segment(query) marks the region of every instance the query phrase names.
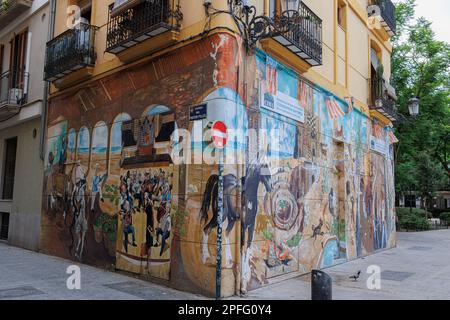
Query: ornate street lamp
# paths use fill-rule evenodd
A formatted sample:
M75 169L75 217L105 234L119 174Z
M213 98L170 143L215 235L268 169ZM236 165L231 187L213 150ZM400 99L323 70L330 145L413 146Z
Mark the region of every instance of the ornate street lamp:
M412 117L415 118L417 117L419 113L420 101L417 97L413 97L409 100L408 104L409 112Z
M243 35L244 40L248 48L253 48L258 40L288 33L293 23L299 15L299 8L301 1L297 0L285 0L283 4L285 8L275 20L265 15L257 15L257 8L248 0L228 0L229 9L229 13L238 24L238 27Z
M375 100L375 105L376 109L382 109L383 107L383 99L380 98Z

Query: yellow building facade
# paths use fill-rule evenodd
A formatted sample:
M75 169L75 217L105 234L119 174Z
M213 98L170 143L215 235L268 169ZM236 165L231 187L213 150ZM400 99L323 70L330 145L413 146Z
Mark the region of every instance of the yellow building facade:
M51 85L48 113L41 242L42 249L49 253L101 266L108 266L138 274L144 278L157 279L177 288L214 296L219 282L221 296L228 296L260 287L284 277L293 276L364 256L378 250L395 246L395 230L392 123L395 119L395 90L389 85L391 45L390 38L395 32L394 5L389 1L345 0L290 0L214 1L188 0L110 1L61 0L52 2L54 38L47 44L45 78ZM220 149L212 136L226 140L226 147ZM223 123L228 129L227 135L216 131ZM216 223L222 213L223 230ZM218 260L218 244L222 249Z

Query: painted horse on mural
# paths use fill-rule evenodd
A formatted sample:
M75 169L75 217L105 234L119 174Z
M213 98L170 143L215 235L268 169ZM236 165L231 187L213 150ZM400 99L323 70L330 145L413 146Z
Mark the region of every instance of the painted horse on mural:
M203 263L206 263L210 257L208 246L208 239L212 230L218 228L218 221L219 207L218 198L219 176L214 174L209 177L206 185L205 192L202 199L202 206L200 210L200 219L206 224L203 228L202 255L202 259ZM239 187L239 182L235 175L231 174L223 176L223 184L224 192L223 206L224 210L222 220L223 224L226 220L228 223L225 232L226 241L230 233L233 228L236 221L240 218L240 214L237 210L233 200L232 192ZM226 253L226 266L232 266L232 256L229 246L226 246L225 255ZM208 213L210 207L212 207L213 214L208 223Z
M243 224L241 231L241 240L243 245L245 242L245 236L247 233L247 249L252 245L256 222L256 218L258 211L258 190L261 183L263 184L267 192L272 192L272 179L270 170L268 164L251 164L248 168L244 184L243 192L244 206L245 206Z

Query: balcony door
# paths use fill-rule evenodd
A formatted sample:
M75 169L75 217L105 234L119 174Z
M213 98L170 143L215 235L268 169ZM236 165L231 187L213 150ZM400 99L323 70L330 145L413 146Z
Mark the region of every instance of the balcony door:
M3 68L4 52L4 45L1 45L0 43L0 77L3 73Z
M10 77L10 88L24 89L24 82L25 78L24 76L26 68L27 45L28 31L27 29L22 32L18 34L16 34L10 42L10 63L9 67Z
M297 11L299 8L300 4L300 0L270 0L269 7L269 15L272 19L274 16L278 16L283 12L289 10L293 10Z

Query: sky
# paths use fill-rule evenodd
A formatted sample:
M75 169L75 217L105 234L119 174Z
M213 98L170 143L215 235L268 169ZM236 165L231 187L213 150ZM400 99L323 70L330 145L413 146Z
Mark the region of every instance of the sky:
M450 43L450 0L416 0L417 7L416 8L416 17L424 17L432 22L432 28L436 34L437 39L443 41Z

